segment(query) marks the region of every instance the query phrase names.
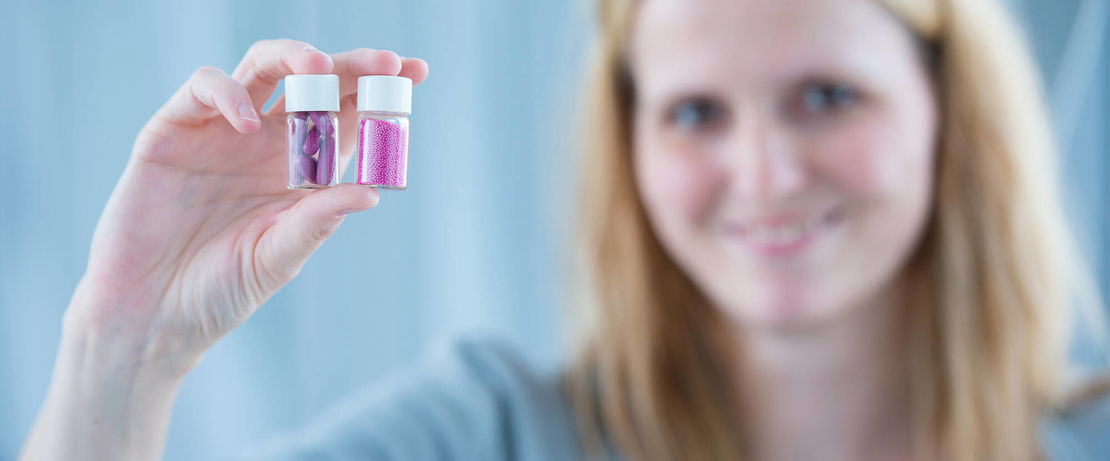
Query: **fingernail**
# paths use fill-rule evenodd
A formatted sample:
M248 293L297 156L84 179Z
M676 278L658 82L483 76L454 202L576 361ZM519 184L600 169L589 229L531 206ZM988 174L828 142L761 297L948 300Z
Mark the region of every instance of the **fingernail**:
M318 51L319 50L313 47L308 47L304 49L304 52L309 53Z
M238 113L241 119L249 121L259 121L258 115L253 108L251 104L245 102L238 104Z

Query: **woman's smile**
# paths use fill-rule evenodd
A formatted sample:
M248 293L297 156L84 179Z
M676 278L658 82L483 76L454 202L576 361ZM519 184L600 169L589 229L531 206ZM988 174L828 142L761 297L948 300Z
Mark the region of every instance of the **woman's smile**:
M844 213L840 207L831 207L820 210L808 212L786 212L763 215L741 220L727 221L723 226L724 234L728 239L737 243L749 254L763 259L779 261L794 260L806 253L823 238L840 227L843 221Z

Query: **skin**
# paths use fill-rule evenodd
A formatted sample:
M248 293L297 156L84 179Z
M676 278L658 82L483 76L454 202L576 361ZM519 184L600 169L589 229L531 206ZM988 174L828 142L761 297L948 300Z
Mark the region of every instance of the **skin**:
M379 198L375 190L347 183L314 192L286 190L284 100L260 116L261 107L284 76L294 73L334 73L340 77L340 145L353 146L356 118L355 101L357 78L363 75L402 75L418 83L428 75L427 63L415 58L402 59L393 52L359 49L329 56L302 42L277 40L255 43L231 75L210 66L199 69L141 129L128 164L110 198L95 231L87 269L66 311L61 344L46 400L21 454L20 460L147 460L161 457L172 404L181 381L206 349L242 322L298 272L312 252L335 231L346 215L375 206ZM347 167L352 151L340 153L340 168Z
M744 404L755 415L756 460L836 460L905 459L910 450L905 367L901 365L903 319L899 274L919 242L931 208L938 116L930 79L910 32L875 0L645 0L640 7L628 52L636 93L632 140L636 183L650 221L665 250L730 321L736 332L736 360L743 372Z
M909 452L904 370L898 366L900 312L896 275L919 237L929 209L936 116L926 78L907 33L877 5L868 0L644 0L630 54L638 91L635 126L635 176L651 221L667 251L736 326L738 362L744 363L746 407L754 411L756 456L760 460L837 460L902 459ZM66 313L54 375L43 407L21 454L21 460L143 460L160 458L176 389L206 349L243 321L298 272L308 257L336 229L346 214L376 205L375 191L348 184L313 192L284 190L284 113L257 114L279 79L291 73L337 73L341 82L340 145L353 146L355 79L362 74L404 75L419 83L427 74L427 64L385 51L357 50L329 56L299 42L283 40L256 43L230 77L214 68L200 68L140 132L129 163L97 225L87 270ZM692 96L723 109L708 127L690 124L703 109L674 109ZM780 228L815 216L825 224L802 244ZM829 84L850 87L853 101ZM839 101L831 112L824 102Z

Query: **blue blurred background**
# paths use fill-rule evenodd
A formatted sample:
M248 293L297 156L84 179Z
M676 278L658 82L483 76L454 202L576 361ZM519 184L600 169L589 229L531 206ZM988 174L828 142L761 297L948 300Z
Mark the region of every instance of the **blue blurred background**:
M256 2L205 0L186 2L29 1L3 2L3 70L0 74L0 168L11 199L0 202L0 457L14 460L47 389L64 309L83 270L95 222L128 157L134 136L152 113L200 65L216 65L230 72L252 41L280 37L298 38L330 53L365 46L424 58L431 64L431 77L415 90L409 191L383 194L379 208L350 218L293 280L247 323L214 347L181 387L165 455L171 461L202 459L233 451L308 419L362 385L403 367L435 341L477 330L503 337L536 363L553 363L563 355L563 306L567 301L567 247L573 230L575 112L582 65L591 30L591 6L588 0ZM1010 2L1027 28L1044 75L1063 152L1069 207L1104 293L1110 281L1110 207L1104 198L1110 190L1110 3L1106 0L1014 0Z

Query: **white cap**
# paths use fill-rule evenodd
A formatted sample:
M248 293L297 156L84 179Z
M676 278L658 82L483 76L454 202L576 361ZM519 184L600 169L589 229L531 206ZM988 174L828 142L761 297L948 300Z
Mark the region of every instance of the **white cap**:
M357 111L393 112L406 114L411 113L411 104L412 82L409 78L394 76L373 75L358 77Z
M285 77L285 112L318 111L339 111L339 80L337 75L331 74L294 74Z

